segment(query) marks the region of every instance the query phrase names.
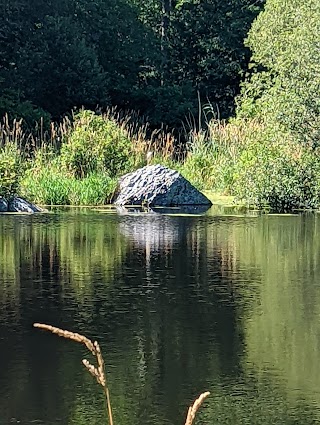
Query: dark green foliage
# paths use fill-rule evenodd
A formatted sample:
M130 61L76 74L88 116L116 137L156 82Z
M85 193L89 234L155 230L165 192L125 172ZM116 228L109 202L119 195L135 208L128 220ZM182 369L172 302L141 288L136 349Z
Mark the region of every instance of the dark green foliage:
M243 42L254 18L260 10L263 2L238 0L231 0L225 1L213 0L195 1L178 1L172 15L172 25L170 31L169 52L169 75L179 82L189 81L206 103L207 99L217 105L222 115L229 116L233 111L234 97L238 92L240 80L246 69L249 58L249 50L244 48Z
M147 114L151 122L159 126L163 121L169 125L181 125L181 121L189 114L197 115L199 106L198 101L199 95L202 103L210 102L215 105L217 112L220 116L230 116L234 110L234 99L239 90L239 84L246 70L249 57L249 50L245 48L243 42L253 20L261 9L265 1L245 0L230 0L223 2L216 0L190 1L147 0L143 2L139 0L133 0L140 11L140 15L144 24L153 31L156 37L153 47L155 51L153 70L146 76L147 88L142 91L140 99L152 92L157 95L151 99L151 106L156 101L155 108L139 103L141 111ZM164 18L163 11L167 11ZM167 104L169 98L171 106Z
M0 13L0 114L9 113L11 117L24 117L30 125L45 113L56 119L75 107L83 107L94 109L98 106L104 109L110 104L125 109L135 109L148 116L152 125L180 126L188 113L196 113L198 106L198 90L203 101L217 103L224 116L232 113L234 96L238 91L239 82L248 60L248 52L242 44L251 23L264 1L248 0L230 0L221 3L217 0L189 1L153 0L55 0L4 0Z
M137 92L140 106L147 116L148 122L154 127L159 128L164 122L168 128L181 127L182 120L183 120L191 113L196 113L196 102L197 96L191 85L186 82L186 83L179 85L154 86L150 85L142 92Z
M50 121L50 114L41 108L34 105L31 101L27 100L21 100L18 93L10 90L6 90L0 98L0 116L5 116L7 113L10 118L17 117L22 118L25 126L30 129L34 129L35 122L39 122L42 118L47 125Z
M25 2L21 15L24 19L18 30L15 42L16 46L15 55L10 61L12 68L8 78L3 79L2 85L4 89L10 89L19 95L20 103L28 102L47 111L56 117L78 104L88 105L93 107L104 99L106 86L104 73L99 64L93 47L88 45L83 34L79 31L79 27L74 17L74 8L67 11L59 10L59 3L55 4L53 9L48 8L47 2L38 1L36 2ZM14 8L14 0L7 9ZM71 13L65 17L64 13ZM19 108L15 114L18 115Z

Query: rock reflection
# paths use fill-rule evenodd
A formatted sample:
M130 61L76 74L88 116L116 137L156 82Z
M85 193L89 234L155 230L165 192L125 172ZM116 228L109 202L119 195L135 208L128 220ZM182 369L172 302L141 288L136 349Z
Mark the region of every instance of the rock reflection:
M181 223L176 223L169 218L163 217L159 217L156 215L147 215L143 216L136 216L132 217L128 216L120 222L120 232L139 247L145 247L150 251L171 250L173 245L179 242L185 233L186 227Z
M141 213L148 214L156 214L179 215L202 215L206 213L212 206L204 205L195 206L189 205L183 205L185 206L173 207L152 207L122 206L116 206L116 210L120 215L127 214L137 214Z

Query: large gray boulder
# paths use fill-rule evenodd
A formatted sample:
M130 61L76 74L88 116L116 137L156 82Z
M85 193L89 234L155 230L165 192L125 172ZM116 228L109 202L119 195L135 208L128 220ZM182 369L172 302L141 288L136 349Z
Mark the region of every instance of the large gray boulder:
M139 169L134 172L124 175L119 181L118 190L114 202L117 205L137 205L160 206L205 205L211 205L211 201L187 181L179 172L160 165L150 165Z

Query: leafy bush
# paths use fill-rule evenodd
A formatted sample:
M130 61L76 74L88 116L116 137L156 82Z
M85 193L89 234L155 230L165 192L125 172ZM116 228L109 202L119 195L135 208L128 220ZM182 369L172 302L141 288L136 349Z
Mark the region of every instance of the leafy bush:
M255 116L266 123L269 128L277 128L277 132L286 132L290 131L297 141L314 147L320 145L320 100L318 95L320 88L320 73L319 69L320 53L318 42L320 34L320 10L319 3L312 0L268 0L264 9L253 24L248 36L247 43L252 52L252 63L253 71L249 80L244 83L238 109L238 116L250 117Z
M77 178L82 178L86 177L92 173L107 173L111 178L127 170L129 164L131 149L131 142L124 128L122 127L111 118L107 116L96 115L90 111L82 111L76 115L74 125L68 137L66 142L61 149L61 163Z
M19 187L20 179L22 172L22 163L21 159L20 152L17 148L13 143L6 143L0 150L0 196L7 198L11 197L17 193Z
M281 212L290 211L294 209L319 207L320 195L320 153L316 152L291 143L261 143L257 142L248 146L246 150L242 153L235 167L234 176L234 183L232 191L237 198L260 208L267 207L274 211Z
M238 121L246 121L253 118L261 124L261 129L254 142L251 138L235 165L233 192L236 196L260 207L266 206L276 211L287 211L296 208L314 208L320 206L320 157L319 153L320 139L320 103L318 94L320 89L319 68L320 53L318 46L320 30L320 9L318 3L311 0L268 0L264 9L253 24L248 36L247 43L252 52L252 71L250 77L243 85L237 112Z

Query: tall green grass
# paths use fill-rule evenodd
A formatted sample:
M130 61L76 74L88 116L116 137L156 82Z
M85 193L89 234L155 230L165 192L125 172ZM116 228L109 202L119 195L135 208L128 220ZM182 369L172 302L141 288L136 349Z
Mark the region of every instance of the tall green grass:
M224 195L233 195L237 201L260 208L266 208L276 211L286 211L303 208L320 208L320 150L296 142L291 134L278 131L266 126L256 119L237 118L227 122L215 119L207 120L204 127L199 130L191 129L186 136L188 140L183 156L178 149L175 136L162 130L150 132L147 125L140 126L129 116L122 116L114 111L99 115L83 110L74 115L72 119L65 119L60 125L52 124L48 131L44 131L41 124L33 135L23 134L21 120L10 123L6 117L0 126L0 196L10 197L18 193L39 204L96 205L107 203L111 201L119 176L146 165L146 154L150 153L148 163L160 163L178 171L200 190L209 190Z
M213 191L234 196L236 200L261 209L266 208L273 211L284 212L299 209L320 208L320 150L297 142L290 133L278 132L265 126L257 120L235 119L228 123L210 119L205 130L190 132L190 147L186 160L181 168L181 173L199 188Z
M70 205L98 205L111 202L119 176L145 165L147 152L152 151L152 163L160 162L173 167L173 137L162 130L154 131L147 138L148 126L137 126L131 116L123 116L112 109L103 114L96 114L91 111L83 110L73 115L72 119L66 118L58 125L52 123L50 128L45 131L40 123L32 134L23 132L23 122L15 120L11 124L6 116L0 126L0 196L9 197L18 193L31 201L41 204Z
M73 176L68 176L60 173L59 170L51 166L51 168L42 170L35 176L32 169L27 172L21 183L21 191L22 196L33 201L33 202L48 205L102 205L110 202L113 194L116 188L117 182L115 178L111 178L105 174L92 173L82 179L78 179Z
M10 198L12 196L17 193L19 187L20 181L23 171L23 163L19 149L14 143L10 141L4 145L0 149L0 195L6 198Z
M238 121L231 121L228 123L222 120L212 119L205 124L205 129L201 129L200 131L192 130L189 133L187 156L181 168L182 174L200 189L210 190L224 194L231 194L234 182L234 168L242 151L244 150L246 145L250 143L255 131L257 127L257 123L252 120L248 125Z

